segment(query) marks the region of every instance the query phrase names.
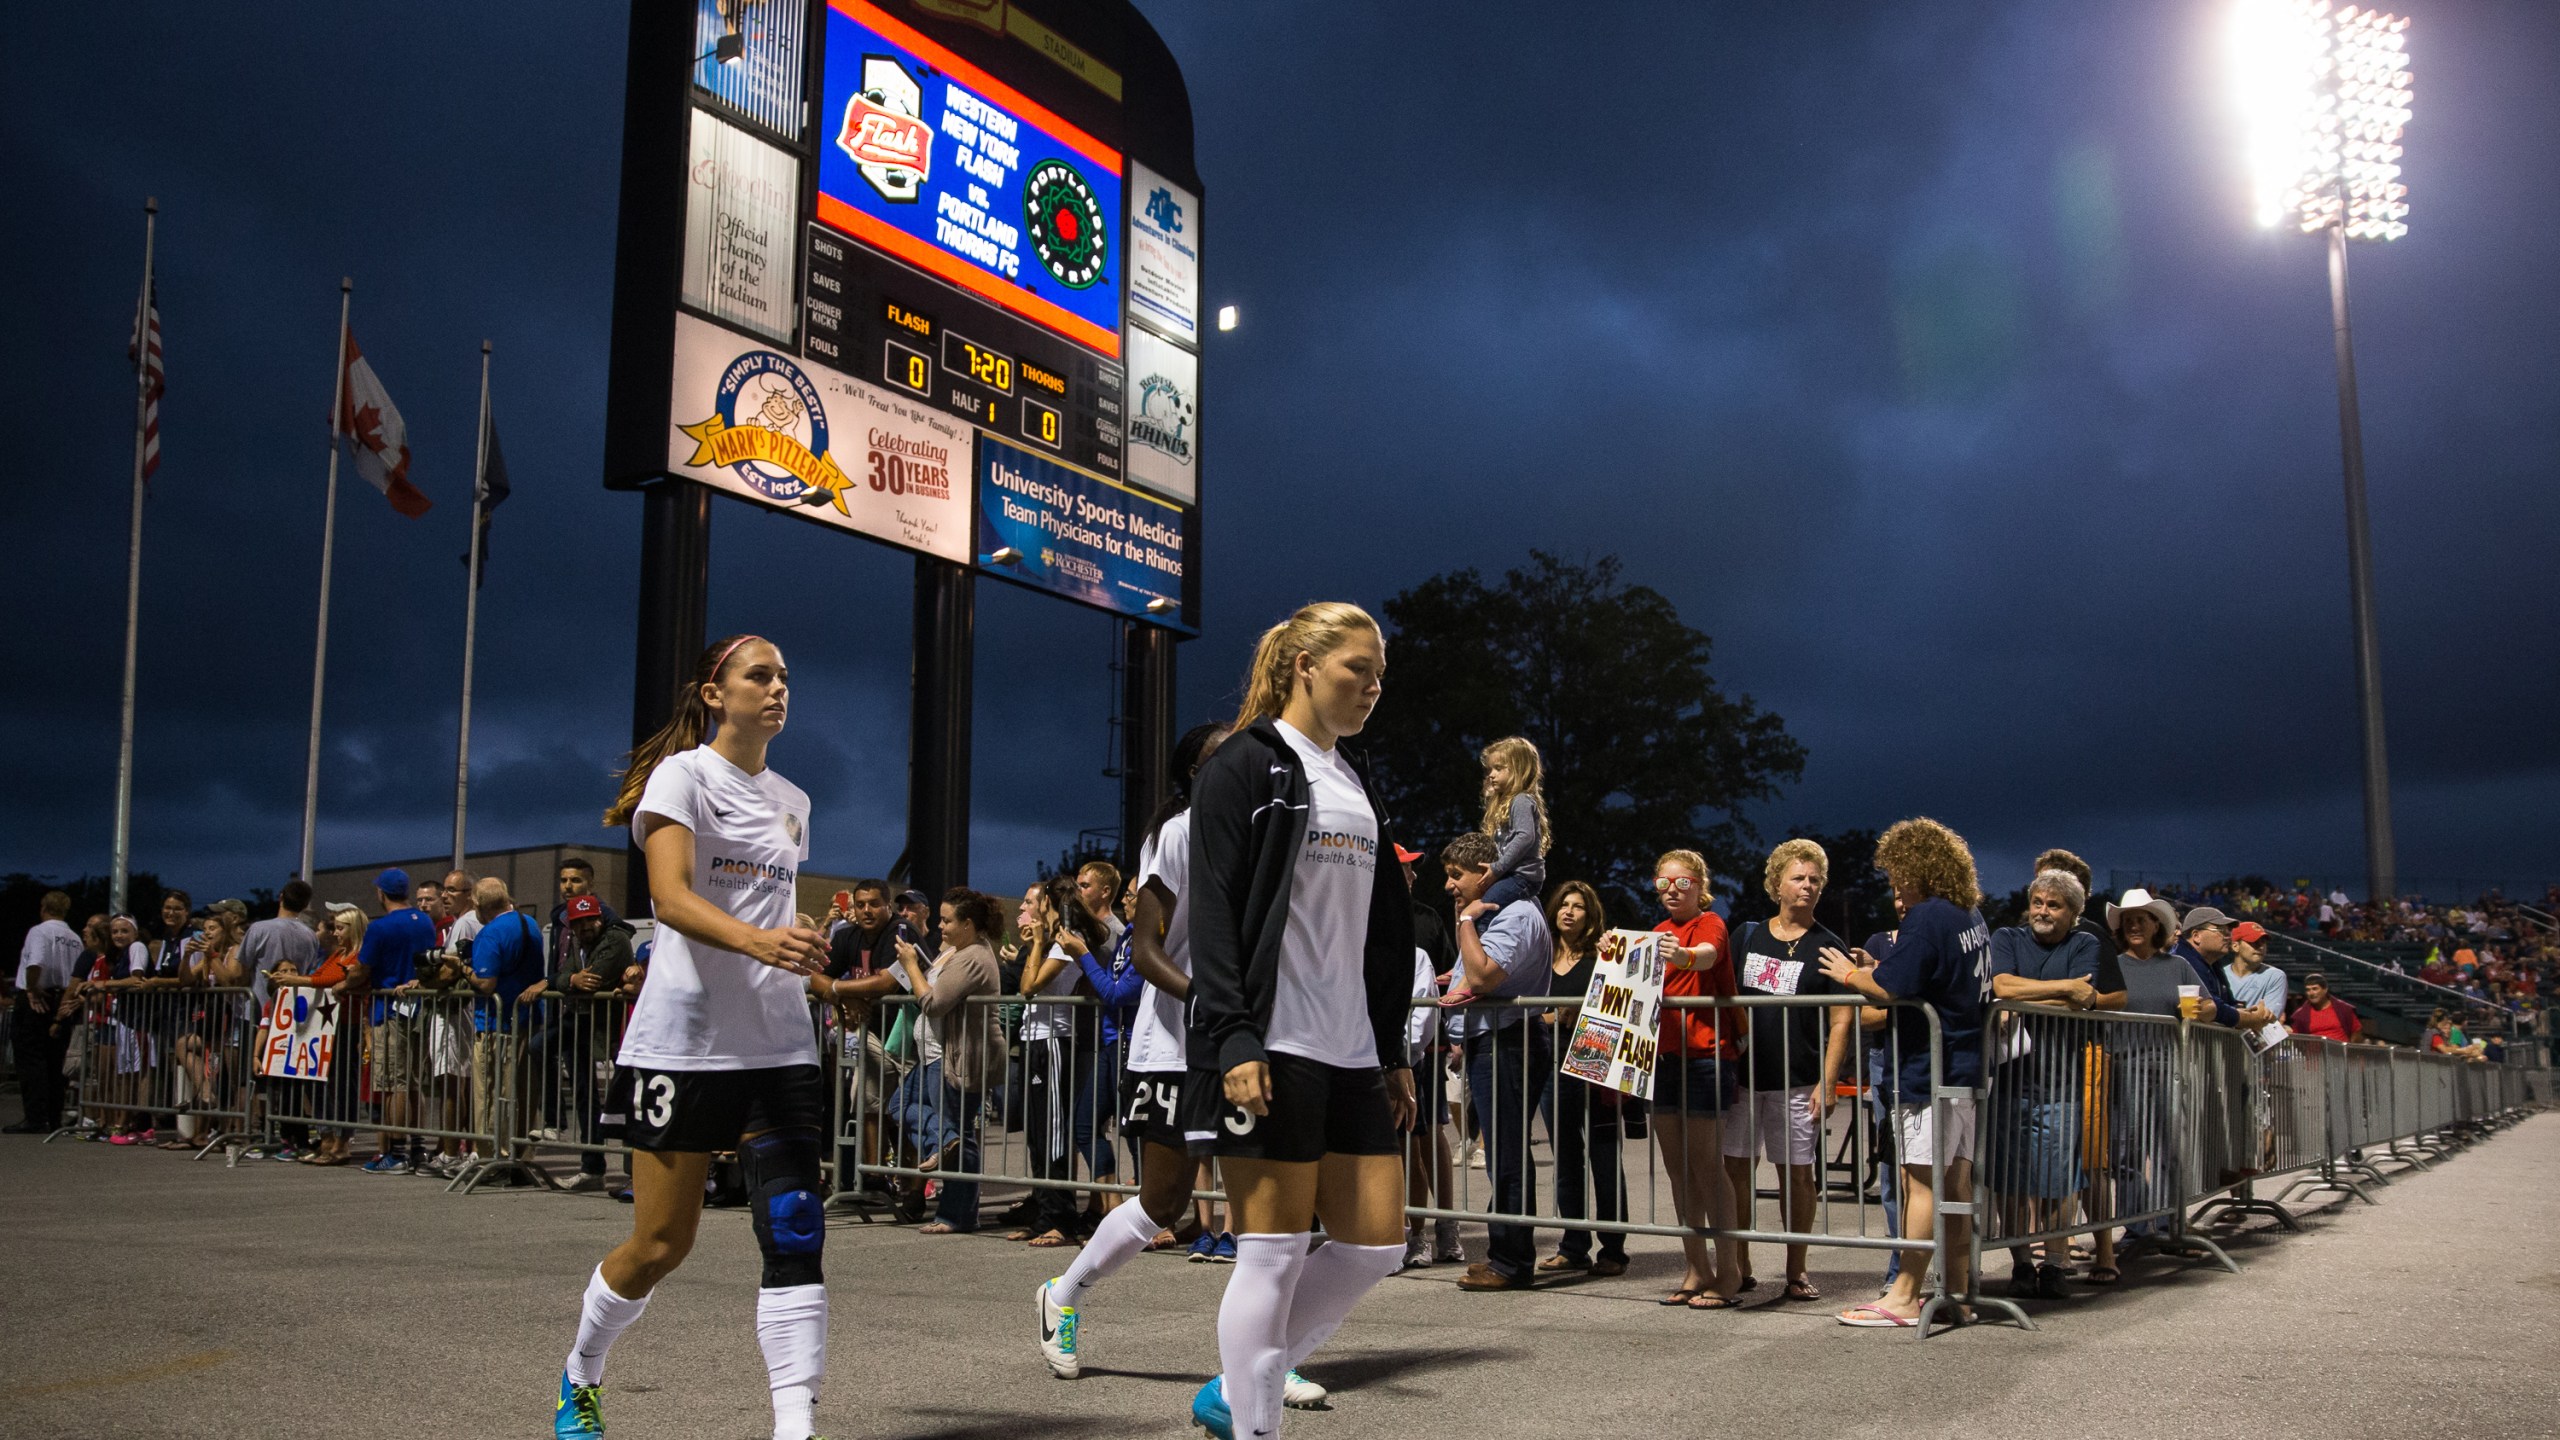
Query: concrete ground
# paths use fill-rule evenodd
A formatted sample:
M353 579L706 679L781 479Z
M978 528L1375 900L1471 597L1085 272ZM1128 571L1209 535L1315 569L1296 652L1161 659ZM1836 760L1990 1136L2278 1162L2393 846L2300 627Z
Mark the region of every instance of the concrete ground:
M1630 1276L1519 1295L1457 1292L1453 1266L1411 1273L1383 1284L1306 1371L1335 1389L1334 1410L1288 1417L1303 1440L1405 1440L1555 1433L1966 1436L2007 1431L2072 1436L2549 1436L2560 1432L2560 1259L2541 1245L2560 1229L2560 1114L2546 1115L2376 1192L2379 1205L2331 1205L2283 1236L2254 1221L2229 1241L2243 1274L2169 1261L2134 1262L2123 1286L2036 1305L2037 1332L1983 1325L1930 1339L1837 1327L1832 1310L1871 1293L1880 1260L1866 1252L1815 1252L1826 1303L1692 1314L1651 1304L1678 1276L1668 1241L1638 1240ZM0 1144L0 1435L14 1437L544 1436L585 1276L627 1226L627 1210L599 1198L517 1191L454 1197L422 1179L213 1159L12 1137ZM1086 1306L1086 1379L1055 1382L1037 1361L1031 1288L1061 1263L989 1236L935 1238L844 1218L829 1234L834 1331L820 1427L834 1437L1028 1440L1181 1433L1190 1394L1215 1367L1214 1310L1226 1271L1155 1254L1133 1262ZM751 1326L756 1253L742 1214L709 1216L699 1248L612 1355L605 1407L615 1435L754 1440L770 1432L764 1377ZM1763 1299L1779 1257L1762 1253Z

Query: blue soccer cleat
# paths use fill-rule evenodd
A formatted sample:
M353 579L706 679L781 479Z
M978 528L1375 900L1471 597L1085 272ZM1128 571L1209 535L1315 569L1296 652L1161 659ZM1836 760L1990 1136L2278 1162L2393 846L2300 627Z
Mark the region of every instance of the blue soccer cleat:
M555 1409L555 1435L558 1440L597 1440L605 1434L600 1407L601 1385L582 1385L572 1382L564 1371L560 1383L558 1400Z
M1233 1419L1224 1394L1222 1375L1208 1382L1197 1392L1191 1407L1191 1421L1215 1440L1234 1440Z

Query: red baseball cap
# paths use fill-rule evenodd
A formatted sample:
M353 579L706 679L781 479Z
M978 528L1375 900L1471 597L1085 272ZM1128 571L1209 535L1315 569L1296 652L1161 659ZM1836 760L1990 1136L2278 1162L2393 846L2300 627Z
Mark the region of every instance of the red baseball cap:
M1400 843L1396 843L1393 848L1400 863L1409 864L1418 862L1425 858L1423 852L1408 849Z
M569 900L565 912L565 919L571 921L589 918L602 918L603 906L600 898L590 893L577 895Z
M2234 927L2231 933L2234 940L2253 945L2259 945L2263 943L2268 933L2261 925L2253 921L2242 921Z

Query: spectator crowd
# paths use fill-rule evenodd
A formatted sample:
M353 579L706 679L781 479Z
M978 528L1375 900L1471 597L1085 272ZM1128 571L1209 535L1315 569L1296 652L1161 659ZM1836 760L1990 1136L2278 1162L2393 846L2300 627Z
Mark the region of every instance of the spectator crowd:
M1985 1126L2022 1143L2025 1160L1995 1180L2030 1231L2093 1192L2071 1164L2047 1165L2073 1113L2062 1091L2017 1086L1996 1115L1973 1112L2002 1039L1985 1020L1992 1002L2173 1017L2194 1026L2370 1044L2365 1021L2318 970L2274 964L2272 936L2429 945L2415 976L2450 993L2421 1044L2462 1060L2506 1059L2511 1027L2476 1036L2458 1001L2536 1011L2560 960L2547 924L2493 893L2472 905L2368 904L2255 882L2093 896L2091 868L2068 850L2044 852L2014 914L1989 915L1969 847L1937 821L1909 819L1885 831L1872 858L1891 885L1897 924L1853 943L1815 920L1835 859L1810 839L1788 839L1721 898L1706 859L1677 847L1655 861L1652 888L1668 998L1827 997L1829 1005L1665 1009L1654 1042L1652 1102L1558 1072L1612 924L1593 885L1544 873L1549 840L1537 750L1517 739L1487 749L1485 821L1432 854L1396 847L1414 892L1445 891L1448 908L1416 902L1415 1018L1407 1038L1424 1102L1408 1160L1415 1208L1457 1209L1456 1171L1481 1166L1492 1214L1539 1214L1531 1119L1547 1137L1558 1216L1609 1224L1630 1219L1626 1153L1652 1139L1683 1225L1749 1229L1766 1165L1787 1231L1812 1229L1826 1127L1845 1098L1893 1167L1878 1193L1901 1235L1928 1237L1936 1198L1965 1196ZM288 881L269 915L171 890L155 916L72 915L66 893L47 893L13 978L8 1034L24 1112L10 1134L72 1132L103 1145L184 1149L228 1141L245 1158L449 1178L476 1164L501 1175L535 1145L575 1151L571 1190L604 1191L623 1095L613 1063L628 1005L648 979L648 944L593 889L593 866L574 857L560 865L546 918L495 877L378 875L373 906L315 905L307 883ZM1114 1135L1143 981L1131 927L1138 890L1097 859L1002 902L963 887L940 899L862 879L804 924L828 936L828 963L807 984L837 1089L866 1110L837 1159L848 1186L935 1235L995 1227L1031 1248L1077 1246L1102 1219L1125 1170ZM1565 1275L1625 1272L1623 1233L1566 1229L1543 1257L1533 1227L1496 1221L1461 1288L1518 1291ZM1689 1236L1669 1306L1728 1309L1760 1285L1749 1246ZM337 1016L337 1046L323 1077L263 1079L247 1057L267 1051L276 1018L308 1005ZM2055 1243L2019 1249L2011 1293L2054 1295L2067 1278L2103 1285L2118 1277L2116 1236L2101 1228L2084 1256ZM1927 1268L1889 1251L1884 1293L1840 1314L1848 1325L1894 1329L1918 1323ZM1035 1187L1009 1210L982 1214L977 1174L992 1134L1018 1133ZM1203 1199L1154 1240L1206 1264L1235 1259L1235 1238ZM1407 1267L1466 1261L1455 1221L1411 1225ZM1783 1300L1820 1300L1803 1245L1791 1246L1774 1287ZM1206 1159L1193 1184L1217 1188Z

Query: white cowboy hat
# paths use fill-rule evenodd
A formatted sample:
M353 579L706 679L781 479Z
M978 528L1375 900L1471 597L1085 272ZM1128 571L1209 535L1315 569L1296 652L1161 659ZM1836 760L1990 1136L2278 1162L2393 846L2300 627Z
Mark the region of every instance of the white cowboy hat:
M2119 915L2129 912L2148 912L2153 916L2160 929L2158 944L2165 945L2178 934L2178 918L2175 910L2166 899L2157 898L2145 889L2137 887L2124 892L2121 903L2110 902L2105 905L2107 923L2110 930L2116 929Z

